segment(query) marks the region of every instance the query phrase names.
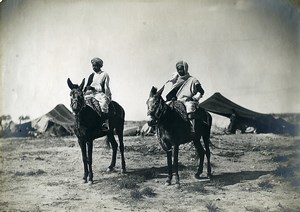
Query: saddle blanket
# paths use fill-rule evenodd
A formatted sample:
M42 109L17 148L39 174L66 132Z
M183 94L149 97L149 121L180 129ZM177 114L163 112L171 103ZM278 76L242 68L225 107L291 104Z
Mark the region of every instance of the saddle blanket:
M187 121L189 120L188 117L185 106L181 101L171 101L169 105L169 106L179 114L183 120Z
M92 100L91 98L87 98L89 99L85 99L85 104L90 107L95 111L97 111L97 108L93 105Z

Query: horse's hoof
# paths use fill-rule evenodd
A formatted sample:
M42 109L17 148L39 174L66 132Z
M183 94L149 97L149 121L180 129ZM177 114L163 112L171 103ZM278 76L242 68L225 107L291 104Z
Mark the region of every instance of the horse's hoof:
M127 174L126 169L121 169L121 174L126 174L126 172Z
M87 183L87 181L88 180L84 179L82 181L83 184Z
M175 184L175 188L179 189L180 187L180 183L179 182Z
M196 174L193 176L197 179L200 179L200 174Z
M93 183L93 181L88 181L88 185L92 185Z
M112 172L116 169L109 167L108 167L106 171L107 172Z
M208 173L210 174L207 174L207 177L210 179L214 178L213 177L212 173Z
M167 180L165 183L165 186L170 186L171 184L171 180Z

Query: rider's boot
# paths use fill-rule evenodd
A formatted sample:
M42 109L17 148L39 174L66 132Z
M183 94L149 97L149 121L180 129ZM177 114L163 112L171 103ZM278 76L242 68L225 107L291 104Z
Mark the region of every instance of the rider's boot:
M102 113L103 115L104 121L101 127L102 131L106 132L109 131L109 113Z

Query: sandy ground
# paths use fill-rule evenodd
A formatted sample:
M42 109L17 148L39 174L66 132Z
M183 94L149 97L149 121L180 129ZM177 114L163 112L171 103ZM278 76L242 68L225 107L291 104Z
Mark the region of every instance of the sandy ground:
M0 159L1 182L0 211L174 211L256 211L300 211L300 159L300 138L270 134L213 135L211 139L214 146L211 147L213 176L211 180L206 179L198 180L193 177L196 171L197 159L192 144L181 145L179 154L181 185L178 189L175 185L165 186L166 174L166 155L161 149L155 137L125 137L125 154L128 174L120 175L120 158L118 154L116 171L112 173L107 173L106 169L110 162L111 150L106 148L104 139L96 139L94 147L93 164L95 181L93 185L83 184L81 178L83 173L80 149L78 145L76 137L27 139L21 138L0 139L0 146L1 155Z

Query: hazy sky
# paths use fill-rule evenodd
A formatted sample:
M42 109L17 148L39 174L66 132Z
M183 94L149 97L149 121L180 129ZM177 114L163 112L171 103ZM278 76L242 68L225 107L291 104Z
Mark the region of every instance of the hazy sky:
M0 45L1 97L0 114L10 114L15 120L21 115L28 115L32 118L36 118L46 113L61 103L69 107L69 89L66 82L69 76L74 83L79 83L92 72L90 61L96 55L104 60L103 70L110 74L113 99L124 107L127 120L140 120L146 118L146 102L152 85L159 87L173 74L177 60L188 61L190 74L198 78L206 92L201 102L217 92L246 108L263 113L300 112L299 27L299 19L296 8L282 0L246 0L152 1L148 0L140 1L45 0L3 0L0 4Z

